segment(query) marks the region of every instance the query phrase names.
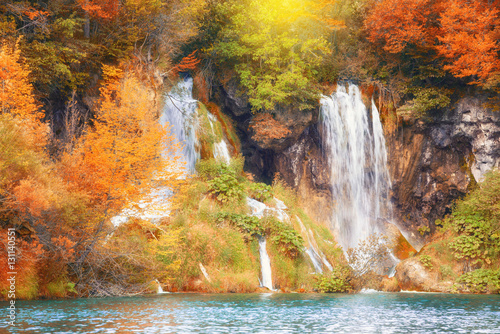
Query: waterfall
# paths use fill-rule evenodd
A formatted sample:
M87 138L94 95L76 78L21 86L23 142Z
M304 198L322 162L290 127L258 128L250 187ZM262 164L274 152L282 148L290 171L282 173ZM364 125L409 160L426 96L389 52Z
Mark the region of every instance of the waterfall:
M306 235L306 247L305 252L309 257L312 263L316 273L323 273L323 265L331 271L333 270L333 268L324 255L319 249L315 240L313 232L305 227L303 223L298 216L295 216L301 227L302 233Z
M250 209L251 215L256 217L261 218L268 214L274 215L278 220L282 221L289 221L290 219L289 215L284 211L287 210L286 205L281 201L275 198L276 208L270 207L263 203L249 197L247 197L247 204ZM261 269L262 280L260 280L261 286L273 290L272 281L272 277L271 264L269 256L267 252L266 245L266 238L263 236L259 236L259 253L260 257Z
M390 216L390 206L388 202L388 195L391 185L387 165L387 156L382 128L377 108L372 100L371 109L371 116L361 98L361 94L358 87L352 84L347 88L339 85L336 92L329 97L322 97L321 104L323 149L331 169L331 185L334 201L333 226L339 242L345 251L351 247L355 247L359 241L367 238L370 234L379 232L377 226L377 220Z
M192 94L193 84L193 80L190 76L180 80L178 84L165 96L165 105L159 121L161 125L169 124L171 132L182 146L181 158L185 163L188 171L194 174L196 162L200 159L200 154L198 148L199 145L196 132L199 128L198 108L202 107L206 109L201 103L194 99ZM129 217L136 217L147 220L154 221L170 215L170 199L172 195L172 190L168 187L161 186L151 189L149 194L145 195L138 203L132 203L116 216L110 219L116 227L128 221ZM214 144L214 158L229 163L230 161L230 154L225 140L222 138L219 142ZM207 111L209 122L213 135L215 136L214 126L218 121L214 115Z
M262 278L261 285L273 291L272 280L271 265L269 256L268 255L266 248L266 241L265 237L261 236L263 237L259 237L259 248L261 267Z
M198 105L198 101L194 99L192 95L193 79L188 77L178 83L165 97L165 105L160 120L161 124L169 123L172 131L178 142L183 145L182 154L184 160L186 164L186 168L191 172L195 172L195 165L200 156L196 148L197 144L196 132L197 122L196 118Z
M226 143L223 139L219 142L214 144L214 159L222 161L228 164L230 163L230 154Z
M155 281L156 282L158 287L157 290L157 294L165 294L169 292L165 292L162 288L160 283L156 278Z
M225 140L222 138L219 142L215 143L214 142L213 154L215 159L224 162L229 165L231 157L229 150ZM212 133L215 137L216 135L214 125L218 121L216 117L211 113L207 111L207 114Z

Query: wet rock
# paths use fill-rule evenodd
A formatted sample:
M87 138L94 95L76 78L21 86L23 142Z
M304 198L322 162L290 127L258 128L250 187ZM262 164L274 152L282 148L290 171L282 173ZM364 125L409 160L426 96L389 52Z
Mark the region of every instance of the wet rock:
M417 257L413 257L399 263L396 267L396 272L395 277L397 280L401 290L410 291L428 291L426 292L436 291L435 288L438 284L439 279L438 274L427 270Z
M274 113L274 117L277 122L286 128L291 132L284 138L277 139L271 138L255 138L250 128L250 135L260 149L264 149L271 150L276 153L280 152L288 148L292 145L297 142L298 138L303 134L304 130L313 124L317 119L319 112L319 105L316 109L302 110L303 111L297 109L292 106L287 106Z
M378 290L386 292L397 292L401 291L398 281L396 278L397 277L387 278L389 277L384 277L381 282Z
M391 245L391 249L393 254L397 259L402 260L406 259L417 252L416 250L408 241L397 226L389 222L385 222L382 226L382 230L389 240L389 245Z
M306 129L295 143L275 156L274 163L274 170L291 186L298 191L297 193L307 214L315 220L328 226L330 222L333 206L328 163L325 155L321 153L320 138L316 126L313 126Z
M221 86L221 93L223 96L223 105L225 109L230 111L233 115L237 117L242 116L246 114L251 114L251 106L248 100L248 96L240 90L239 85L238 79L234 76L230 79Z

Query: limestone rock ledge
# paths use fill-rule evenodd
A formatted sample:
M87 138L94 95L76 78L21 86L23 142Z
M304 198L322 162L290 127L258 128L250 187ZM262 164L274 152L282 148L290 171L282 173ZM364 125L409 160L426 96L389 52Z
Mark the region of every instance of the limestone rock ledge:
M409 239L419 249L436 228L434 221L441 218L451 211L454 200L465 195L474 183L481 180L487 171L500 166L500 113L488 110L486 97L463 97L450 108L439 115L435 115L432 122L417 121L400 127L397 132L387 137L390 175L393 182L393 200L397 220L401 226L410 232ZM419 233L419 228L424 236Z

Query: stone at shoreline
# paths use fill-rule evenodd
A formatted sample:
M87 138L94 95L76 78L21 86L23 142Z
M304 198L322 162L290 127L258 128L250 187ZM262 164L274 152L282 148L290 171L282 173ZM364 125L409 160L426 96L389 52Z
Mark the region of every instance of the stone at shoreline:
M413 257L400 262L396 267L396 272L395 277L398 281L399 286L401 290L410 291L439 292L444 292L439 284L439 276L437 272L429 271L420 261L419 257Z
M386 292L397 292L401 291L400 287L399 286L398 281L395 276L390 278L388 277L384 277L381 282L378 290Z

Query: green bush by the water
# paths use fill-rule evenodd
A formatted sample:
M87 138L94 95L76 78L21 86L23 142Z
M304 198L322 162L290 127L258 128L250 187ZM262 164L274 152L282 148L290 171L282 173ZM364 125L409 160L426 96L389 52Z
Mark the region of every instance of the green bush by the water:
M472 266L492 265L496 260L498 266L498 261L500 253L500 172L497 170L486 174L485 179L481 184L464 199L457 202L451 217L449 217L448 222L456 235L449 244L457 260L464 260Z
M470 291L474 293L493 292L498 292L500 289L500 270L494 270L478 269L467 273L459 277L458 282L463 283Z
M456 202L452 213L444 219L436 221L436 225L440 226L439 233L431 243L423 249L419 257L420 261L427 269L432 270L434 265L438 265L441 279L454 282L454 291L459 291L476 293L499 292L500 248L500 172L496 169L486 174L484 181L480 183L464 198Z
M325 273L316 275L315 280L315 288L320 292L326 293L337 292L347 292L353 289L350 282L352 275L349 267L345 266L336 266L332 272Z

